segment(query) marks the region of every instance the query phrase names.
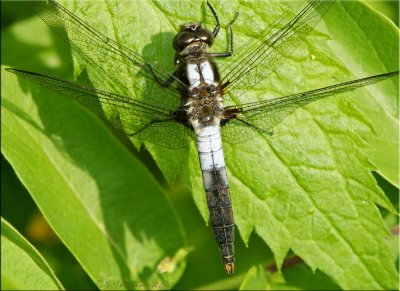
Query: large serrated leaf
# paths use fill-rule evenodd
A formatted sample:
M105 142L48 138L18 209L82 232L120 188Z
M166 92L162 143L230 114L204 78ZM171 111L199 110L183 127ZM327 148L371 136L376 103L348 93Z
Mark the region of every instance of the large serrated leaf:
M378 71L385 72L396 69L399 59L399 32L397 27L382 15L371 9L365 4L350 1L337 6L326 18L328 30L333 39L341 40L328 43L340 60L346 63L354 77L361 78L367 74L372 75ZM390 83L365 88L373 98L353 98L351 103L367 117L371 130L358 133L369 143L371 149L368 153L368 158L374 165L379 173L398 188L399 184L399 164L392 161L399 160L399 118L398 114L399 110L398 97L398 79L393 79ZM351 31L346 30L342 27L351 27ZM340 25L337 25L337 19L341 19Z
M341 287L346 289L359 288L387 289L397 287L397 275L387 242L390 235L383 222L375 203L395 212L369 171L377 170L394 183L398 173L395 158L398 154L397 132L398 122L393 123L393 112L397 112L398 78L342 96L330 98L299 110L276 128L274 136L255 139L248 143L237 145L224 144L231 186L236 223L243 239L247 241L253 229L265 240L275 253L278 266L290 248L301 257L313 268L319 268L336 280ZM278 69L279 78L267 81L264 87L281 95L302 91L378 73L397 70L398 32L391 23L357 2L345 2L333 6L327 29L319 25L320 32L314 32L285 65ZM171 157L169 151L151 148L151 152L167 177L173 177L172 173L180 173L193 190L195 199L204 217L208 216L198 167L196 153L192 147L183 157L177 168L164 157ZM331 50L335 43L347 42L347 38L341 39L326 33L333 29L354 37L361 27L369 26L372 19L385 45L366 41L358 43L359 48L353 47L353 54L364 55L357 67L351 63L347 66L340 59L347 60L352 54L341 56L347 52ZM269 8L267 3L258 6L253 2L246 7L223 2L227 17L233 9L250 15L249 10L257 17ZM239 18L234 29L237 35L248 33L245 22L254 20ZM387 147L382 146L382 136L389 137L388 144L393 155L386 155ZM351 12L359 8L366 18L351 16ZM341 13L343 9L348 14L344 28ZM265 91L253 91L256 98L261 99ZM367 61L379 51L380 60L375 58L372 64ZM362 72L363 62L368 63L369 69ZM187 168L182 165L188 161L192 161Z

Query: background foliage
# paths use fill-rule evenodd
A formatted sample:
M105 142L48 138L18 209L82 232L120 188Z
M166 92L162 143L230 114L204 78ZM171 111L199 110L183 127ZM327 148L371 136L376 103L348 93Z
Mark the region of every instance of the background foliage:
M154 288L168 288L170 283L177 289L222 289L237 288L246 289L263 288L337 289L362 279L343 278L336 282L318 270L314 274L306 264L297 263L279 274L275 272L265 274L265 268L274 262L274 257L259 236L271 244L290 244L290 239L278 239L271 235L272 225L258 229L258 235L251 231L263 215L258 211L238 208L257 201L251 195L261 190L251 190L248 202L237 198L238 227L241 235L237 235L238 274L227 279L219 262L219 255L210 229L205 226L206 211L199 176L195 174L187 176L182 173L175 181L176 169L166 167L169 155L150 147L155 162L146 150L136 150L121 132L110 132L98 119L66 98L55 97L49 98L41 97L43 90L24 82L18 83L12 76L2 76L2 150L12 163L20 179L2 155L2 215L37 248L50 265L65 288L72 289L91 289L106 288L102 275L125 270L121 266L127 263L131 281L122 284L131 288L143 282ZM68 48L49 32L46 26L20 2L2 2L2 60L2 64L36 71L71 79L72 69ZM355 136L351 135L348 151L353 151L355 142L366 151L392 152L397 139L393 134L397 129L396 106L383 98L375 103L366 103L364 98L356 111L344 101L330 108L331 101L325 101L324 106L333 111L331 120L348 122L334 114L337 106L355 121L351 128L356 132L360 124L376 124L373 136L367 129L359 133L368 143L368 147ZM394 205L398 207L397 188L397 169L393 167L393 155L369 154L373 167L366 162L363 152L360 156L360 167L377 170L381 175L375 176L379 184ZM346 55L346 49L356 49L359 56L366 56L362 51L377 47L374 42L366 44L368 33L361 38L355 37L356 31L335 30L333 23L338 20L342 11L338 9L326 19L330 34L340 38L348 38L347 47L336 44L339 59ZM348 59L340 59L350 67L317 73L363 77L365 72L376 73L376 68L388 68L384 58L356 60L351 52ZM391 249L384 247L379 260L366 265L374 275L373 267L389 270L372 283L393 285L393 258L397 256L395 240ZM197 9L198 2L189 9L166 2L157 6L161 11L175 25L187 20L168 14L178 8L177 14ZM379 226L370 227L380 232L372 232L372 240L361 242L367 246L365 251L375 253L374 248L381 248L381 239L389 235ZM237 179L252 173L230 161L233 192L238 193L242 187ZM390 210L389 205L369 175L360 171L372 189L369 198ZM386 25L385 20L366 10L364 14L369 27L361 27L369 32ZM172 258L172 266L176 267L171 274L159 276L155 270L157 265L168 269L167 257ZM350 22L358 18L357 13L361 6L342 6ZM382 112L374 112L378 118L364 122L360 116L371 116L371 110L383 103L385 118L381 120ZM380 220L372 201L363 201L362 209L369 208L375 218L370 220L371 225ZM381 213L389 227L399 224L396 217L381 208ZM25 189L27 187L54 229L58 230L57 235L50 228ZM325 201L327 210L338 206L339 198L328 191L333 197ZM246 148L227 147L227 156L239 156ZM268 208L277 215L286 213L278 203ZM5 234L2 227L2 237L20 237L11 227ZM280 128L280 137L285 144L285 132L291 131L288 125ZM297 114L290 122L297 124L309 123ZM371 91L378 96L385 95L385 85ZM344 212L343 225L350 225L345 231L355 232ZM303 251L303 257L313 253L301 248L306 242L299 242L298 253ZM242 19L246 19L246 11L258 8L251 6L240 10ZM309 114L324 116L317 107L312 107ZM325 41L323 33L312 38L319 44ZM35 97L31 102L21 98L31 91ZM307 147L284 149L293 153L305 151ZM120 284L119 277L107 278L109 284ZM282 260L286 254L282 249L279 256L275 247L275 259ZM321 266L310 257L307 263L315 268ZM334 271L324 270L337 280L341 277ZM222 18L226 21L233 10L229 8ZM110 234L112 243L105 235L100 225L106 225L105 233ZM297 197L292 193L279 193L284 197ZM312 132L303 132L306 140L312 137ZM317 223L315 231L323 231L323 225ZM127 233L142 235L136 237L120 236ZM197 172L197 159L190 171ZM252 187L263 189L264 185L255 183ZM245 162L250 166L252 157L248 155ZM298 239L305 238L305 232L299 232ZM344 254L339 246L337 258ZM137 226L139 216L145 223ZM6 261L2 259L3 270L7 268ZM104 263L104 257L115 259ZM174 183L169 187L164 178ZM131 258L132 253L144 256ZM72 250L79 262L68 252ZM202 18L199 13L190 18ZM39 175L44 181L34 181ZM306 86L315 87L311 80ZM389 249L392 257L385 258ZM186 261L186 272L181 276ZM186 185L192 186L192 191L187 190ZM291 198L295 204L302 201ZM371 278L366 278L366 284L370 284ZM308 186L307 180L299 185ZM288 182L279 178L271 180ZM222 10L222 5L216 5L217 9ZM59 168L60 160L65 168ZM196 176L193 181L184 180ZM285 85L289 80L280 80ZM261 141L260 146L265 146L265 141ZM193 191L197 207L192 198ZM388 120L394 120L392 127ZM293 220L290 226L296 228ZM363 64L361 69L355 64ZM146 166L146 170L136 159ZM122 278L130 277L123 273ZM125 223L116 224L114 220ZM47 193L53 193L50 199Z

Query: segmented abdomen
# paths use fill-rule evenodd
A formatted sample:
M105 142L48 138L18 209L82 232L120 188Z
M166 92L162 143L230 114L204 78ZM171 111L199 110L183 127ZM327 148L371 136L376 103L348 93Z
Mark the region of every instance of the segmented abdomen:
M197 146L206 194L208 206L210 214L210 219L215 237L218 244L225 268L228 274L234 273L234 223L232 207L228 182L220 133L220 129L218 125L213 125L196 129Z

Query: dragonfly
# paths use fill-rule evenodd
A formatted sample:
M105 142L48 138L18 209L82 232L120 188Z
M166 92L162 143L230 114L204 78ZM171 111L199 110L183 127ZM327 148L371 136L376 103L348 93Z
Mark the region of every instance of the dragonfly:
M218 59L226 59L235 54L233 29L238 13L229 21L229 47L226 51L216 52L209 50L217 37L221 27L217 13L209 1L206 4L216 23L212 31L204 27L200 21L182 24L172 42L175 53L175 70L170 72L144 58L140 54L104 35L54 0L31 2L32 8L43 20L72 50L74 55L96 70L99 77L125 88L131 94L125 95L38 73L15 68L5 68L9 72L74 98L82 102L100 102L101 106L98 113L105 114L115 126L123 129L127 136L168 148L182 148L192 142L196 143L212 229L218 246L226 273L232 275L235 271L234 233L234 217L222 142L233 143L243 142L261 134L272 135L272 129L297 109L318 100L379 82L399 75L399 71L388 72L312 90L253 102L239 102L245 93L277 70L282 63L289 57L310 33L332 6L334 1L312 0L287 23L276 23L276 29L266 30L257 41L247 43L240 49L238 61L231 64L224 75L220 76L217 64ZM135 82L121 76L133 77L142 81Z

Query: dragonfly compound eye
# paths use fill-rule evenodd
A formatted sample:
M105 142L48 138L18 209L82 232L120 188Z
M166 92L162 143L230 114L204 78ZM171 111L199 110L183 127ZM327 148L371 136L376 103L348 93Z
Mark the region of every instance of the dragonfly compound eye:
M211 46L214 40L214 36L213 36L212 32L206 29L201 29L195 34L196 36L196 40L206 43L210 46Z
M180 52L186 48L189 44L195 40L195 36L194 33L185 31L181 32L179 32L175 37L173 41L173 47L176 51Z

